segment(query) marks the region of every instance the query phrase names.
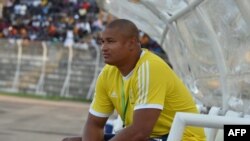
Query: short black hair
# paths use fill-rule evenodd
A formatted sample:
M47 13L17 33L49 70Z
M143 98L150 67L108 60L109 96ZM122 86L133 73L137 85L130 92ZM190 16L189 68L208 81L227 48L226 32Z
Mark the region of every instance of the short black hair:
M125 19L117 19L109 23L106 27L107 28L118 28L118 30L122 32L125 36L130 37L134 37L138 40L136 41L139 41L139 31L137 27L132 21Z

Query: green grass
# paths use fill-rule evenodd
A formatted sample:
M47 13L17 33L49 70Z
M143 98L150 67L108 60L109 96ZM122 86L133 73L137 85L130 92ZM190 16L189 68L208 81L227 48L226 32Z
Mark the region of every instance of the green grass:
M43 100L58 101L65 101L80 102L90 102L92 101L82 98L72 97L70 98L62 97L55 95L49 95L45 96L33 94L27 93L18 93L4 92L0 92L0 95L14 96L19 97L26 98L39 99Z

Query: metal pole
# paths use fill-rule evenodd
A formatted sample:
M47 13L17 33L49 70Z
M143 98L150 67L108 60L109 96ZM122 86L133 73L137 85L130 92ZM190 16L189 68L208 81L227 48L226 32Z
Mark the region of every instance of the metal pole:
M224 129L224 125L230 124L231 125L235 124L236 125L243 125L248 124L250 123L250 119L248 118L235 117L229 116L231 117L223 116L211 115L201 114L185 113L181 112L177 112L173 121L169 134L168 139L167 141L180 141L182 137L185 127L186 126L206 127L211 128Z
M86 98L90 100L92 98L95 86L96 80L97 79L100 65L100 48L98 46L94 45L94 47L96 51L96 57L95 70L93 79L87 94L87 97Z
M172 16L167 20L165 29L164 29L161 40L160 44L163 45L168 29L169 31L169 26L170 24L178 19L188 13L202 3L204 0L197 0L193 2L183 9L176 14Z
M63 96L67 96L65 97L69 96L69 89L70 83L71 69L73 55L73 51L72 46L71 44L69 47L68 45L69 53L68 59L67 70L67 74L62 88L61 91L60 95Z
M196 12L197 14L201 20L206 26L208 30L208 32L207 32L209 36L212 40L211 43L213 43L212 49L214 53L216 61L217 66L220 72L220 83L222 87L222 111L225 113L228 108L228 104L227 104L229 96L229 85L227 79L228 72L226 64L224 57L224 52L223 54L222 48L217 38L216 39L216 34L207 17L209 17L203 13L202 12L199 8Z
M250 4L249 0L234 0L238 7L241 13L243 18L246 22L247 25L250 25L250 15L249 12L250 14L249 6L250 8ZM248 30L250 30L249 27Z
M44 79L45 75L46 66L47 56L47 46L45 42L43 40L42 44L43 50L43 59L40 77L36 88L36 93L39 94L43 94Z
M22 47L21 43L22 45L22 40L16 40L18 49L17 59L17 63L15 75L12 87L12 91L16 91L14 92L18 91L19 78L20 74L21 61L22 53Z

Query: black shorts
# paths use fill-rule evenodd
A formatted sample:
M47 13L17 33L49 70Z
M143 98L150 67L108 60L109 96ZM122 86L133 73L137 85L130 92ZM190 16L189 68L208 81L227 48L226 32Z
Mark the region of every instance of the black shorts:
M157 138L150 138L149 141L167 141L168 134L161 137ZM109 141L113 136L114 138L115 134L105 134L104 136L104 140L107 141Z

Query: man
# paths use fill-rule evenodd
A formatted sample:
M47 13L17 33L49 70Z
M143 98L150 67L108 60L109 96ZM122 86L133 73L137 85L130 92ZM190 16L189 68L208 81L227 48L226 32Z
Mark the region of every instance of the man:
M105 63L107 64L103 69L98 78L95 91L95 95L89 111L89 114L83 132L82 141L104 141L104 136L103 129L108 118L112 114L115 109L121 117L124 124L124 129L123 129L109 140L112 141L146 141L160 138L161 139L166 140L169 131L176 112L185 112L198 113L192 97L188 90L182 82L174 72L161 58L147 50L141 48L139 40L139 33L135 24L128 20L122 19L118 19L108 24L101 36L101 48ZM183 137L183 141L205 141L204 129L195 127L186 127Z

